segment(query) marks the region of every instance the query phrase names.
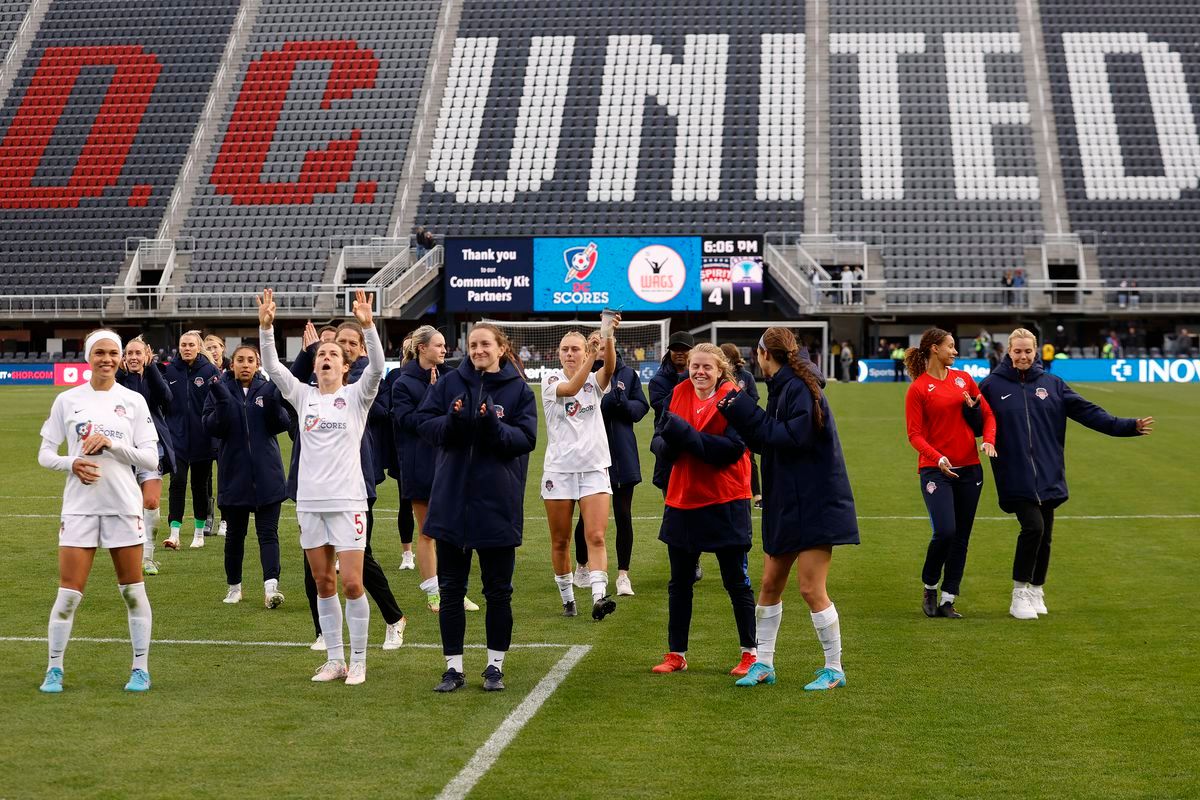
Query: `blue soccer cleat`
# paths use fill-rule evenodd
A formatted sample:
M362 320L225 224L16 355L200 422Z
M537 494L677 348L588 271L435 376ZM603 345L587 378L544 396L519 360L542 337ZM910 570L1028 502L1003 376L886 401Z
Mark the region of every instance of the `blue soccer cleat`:
M48 669L45 675L44 680L39 689L42 693L61 693L63 690L63 670L57 667L53 667Z
M816 679L808 684L803 688L807 691L820 691L843 687L847 685L846 677L844 673L830 668L823 668L816 673Z
M124 687L125 691L134 692L144 692L149 690L151 685L150 677L147 671L140 669L133 669L129 681Z
M776 683L776 672L772 666L768 666L762 663L757 662L750 666L747 674L735 681L735 686L749 687L761 684L772 685Z

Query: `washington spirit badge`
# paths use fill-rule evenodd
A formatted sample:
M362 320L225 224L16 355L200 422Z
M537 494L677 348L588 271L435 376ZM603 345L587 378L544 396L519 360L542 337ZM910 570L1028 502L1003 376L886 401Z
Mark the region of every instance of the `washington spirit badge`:
M1046 389L1042 387L1036 388L1035 394L1040 400L1044 400L1048 398L1048 393Z
M933 481L928 481L925 487L926 492L931 495L935 492L937 488L937 484Z
M961 388L965 388L965 382L961 376L955 378L954 382L957 387Z
M334 407L339 410L345 409L346 405L346 401L341 397L337 397L333 402Z

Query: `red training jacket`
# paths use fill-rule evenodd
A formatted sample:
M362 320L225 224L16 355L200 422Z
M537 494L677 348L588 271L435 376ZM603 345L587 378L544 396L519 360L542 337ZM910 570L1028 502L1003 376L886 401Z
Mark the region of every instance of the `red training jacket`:
M984 422L983 441L994 445L996 430L995 418L989 405L981 395L972 377L966 372L950 368L942 382L927 373L915 379L908 388L905 404L907 432L909 442L919 454L918 468L936 467L941 457L947 457L953 467L980 464L973 432L963 416L964 392L979 400Z

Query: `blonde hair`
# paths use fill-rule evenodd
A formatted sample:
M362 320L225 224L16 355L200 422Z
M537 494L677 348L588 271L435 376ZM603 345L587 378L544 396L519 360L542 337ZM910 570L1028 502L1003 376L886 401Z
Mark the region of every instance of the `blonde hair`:
M1017 328L1012 331L1008 337L1009 347L1011 349L1013 339L1028 339L1032 341L1035 349L1037 348L1038 344L1037 336L1029 330L1024 328Z
M414 330L404 341L402 345L403 363L419 359L419 348L429 344L438 331L433 325L423 325Z
M722 349L713 343L703 342L695 345L691 350L689 354L689 364L692 357L699 353L707 354L714 358L721 374L718 382L722 379L732 382L736 380L729 360Z
M180 342L186 337L192 336L196 337L198 344L198 349L196 358L203 359L211 364L214 363L210 355L205 348L204 341L205 336L201 330L197 329L194 329L183 332L180 336Z

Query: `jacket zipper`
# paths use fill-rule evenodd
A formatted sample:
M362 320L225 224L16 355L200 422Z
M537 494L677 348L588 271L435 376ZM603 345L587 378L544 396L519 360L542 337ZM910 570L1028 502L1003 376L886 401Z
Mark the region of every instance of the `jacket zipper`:
M1034 491L1038 504L1041 505L1040 494L1037 489L1038 477L1038 471L1034 454L1031 417L1029 409L1028 399L1028 395L1026 391L1026 382L1024 373L1021 373L1022 394L1024 403L1027 426L1028 444L1028 448L1029 456L1034 476Z
M246 440L247 451L250 457L251 465L251 484L257 504L257 494L256 483L254 477L254 472L253 453L248 418L249 413L248 408L250 396L248 392L244 392L243 401L243 422Z

